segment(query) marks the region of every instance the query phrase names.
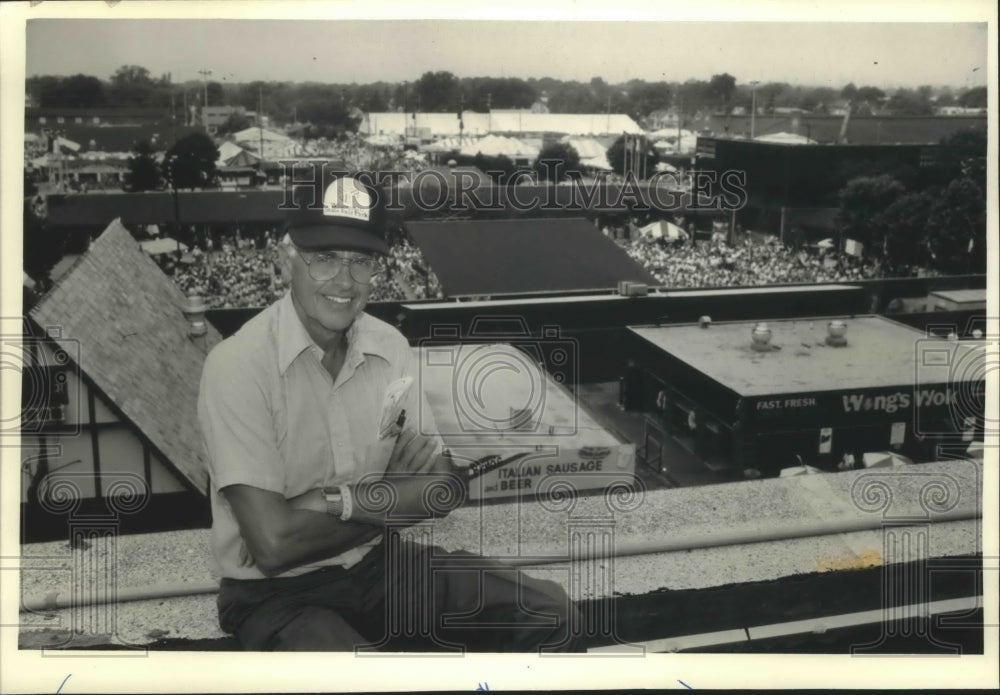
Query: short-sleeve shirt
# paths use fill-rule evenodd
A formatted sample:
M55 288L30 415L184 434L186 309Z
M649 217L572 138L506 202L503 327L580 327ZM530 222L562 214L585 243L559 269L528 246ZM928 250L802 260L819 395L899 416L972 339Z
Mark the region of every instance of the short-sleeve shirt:
M405 375L416 380L405 403L409 422L419 422L424 434L432 434L433 419L419 385L416 359L404 336L390 325L364 312L358 315L347 334L347 354L335 381L321 363L323 352L310 338L297 314L289 293L246 323L236 334L218 344L206 358L200 386L198 415L206 447L211 485L213 570L222 578L253 579L265 577L248 553L234 515L221 490L227 486L241 484L276 492L290 499L314 489L356 482L365 473L382 473L367 461L366 452L378 439L378 422L387 385ZM378 538L327 559L291 568L278 576L294 576L330 565L352 566L379 542Z

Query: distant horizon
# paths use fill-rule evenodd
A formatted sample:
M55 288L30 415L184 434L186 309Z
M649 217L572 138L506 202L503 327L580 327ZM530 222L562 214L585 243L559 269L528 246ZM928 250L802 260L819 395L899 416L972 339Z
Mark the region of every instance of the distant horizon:
M27 22L26 77L90 75L106 81L123 64L141 65L155 78L171 72L173 84L202 83L198 70L212 70L209 80L225 84L243 84L254 81L354 85L413 82L426 72L447 71L459 78L488 77L587 82L595 76L614 86L636 79L648 82L708 81L713 74L730 73L741 86L752 81L786 83L795 87L826 87L839 89L849 83L889 90L927 85L959 92L987 85L987 32L986 23L762 22L600 22L424 20L282 20L176 19L165 20L39 19ZM271 46L305 46L302 50L284 51L276 61ZM584 50L568 50L565 36Z
M891 92L898 89L914 90L923 86L929 86L934 90L950 89L957 96L966 91L989 86L982 84L968 86L944 83L940 84L922 83L918 85L879 85L850 80L846 83L837 85L813 83L798 83L779 80L764 79L757 82L759 86L782 83L794 88L814 89L819 88L830 88L838 91L851 82L858 88L869 86L881 89L891 96ZM366 82L322 82L315 80L260 80L252 77L241 81L223 81L209 78L208 82L217 82L226 86L250 84L256 82L267 84L291 84L295 85L318 84L326 86L367 86L376 84L397 85L407 82L412 85L414 80L405 81L377 80ZM470 79L520 79L527 82L551 79L563 82L574 82L586 83L590 80L575 80L556 78L547 75L539 77L484 75L456 76L459 80ZM70 72L59 74L50 73L31 75L26 75L26 80L37 77L52 77L65 78L81 74L88 77L96 77L107 83L110 77L78 72ZM172 78L170 84L175 85L202 88L205 79L198 78L179 81ZM666 82L670 84L681 84L694 80L708 82L709 79L688 78L677 80L642 80L638 78L630 78L648 83L659 82ZM613 82L605 80L606 84L613 87L626 85L629 81ZM161 75L150 71L151 80L159 80ZM736 88L750 86L745 82L736 82Z

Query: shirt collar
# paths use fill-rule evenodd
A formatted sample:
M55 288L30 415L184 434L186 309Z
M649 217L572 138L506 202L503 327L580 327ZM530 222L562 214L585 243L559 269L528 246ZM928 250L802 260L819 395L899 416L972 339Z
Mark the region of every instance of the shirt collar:
M312 351L319 361L323 356L323 350L312 340L300 319L291 298L291 289L279 301L277 321L277 352L279 373L284 374L292 363L305 351ZM379 340L371 317L362 311L347 332L348 351L345 362L355 367L364 361L364 355L377 355L389 361L389 355L385 341Z

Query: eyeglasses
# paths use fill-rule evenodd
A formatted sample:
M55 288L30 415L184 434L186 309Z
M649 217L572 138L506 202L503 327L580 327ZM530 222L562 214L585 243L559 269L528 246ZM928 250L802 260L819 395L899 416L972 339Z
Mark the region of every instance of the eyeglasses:
M371 280L381 269L377 259L371 256L346 257L333 252L306 252L296 247L299 256L307 266L310 277L317 282L324 282L337 277L344 265L348 265L351 278L359 284L368 284Z

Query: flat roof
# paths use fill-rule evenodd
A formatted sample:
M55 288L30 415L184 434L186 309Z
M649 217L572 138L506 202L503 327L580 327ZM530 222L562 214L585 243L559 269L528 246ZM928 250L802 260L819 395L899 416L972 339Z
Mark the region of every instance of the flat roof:
M570 296L554 295L540 297L461 301L451 300L434 302L402 303L402 307L409 310L432 310L459 305L468 308L507 306L547 304L557 300L559 304L615 300L632 300L636 298L606 292L599 294ZM690 290L671 290L667 291L653 287L649 287L649 293L641 298L658 298L663 299L680 297L693 298L734 295L797 293L802 291L802 285L784 285L782 286L765 286L717 288ZM832 291L842 291L846 289L861 290L859 285L827 284L808 286L809 291L827 292Z
M559 381L538 365L530 355L508 344L498 343L449 344L443 338L412 349L418 362L419 382L433 414L438 431L448 444L489 445L557 445L575 447L594 445L616 445L623 443L600 425L560 382L573 382L575 364L566 363L566 372ZM531 420L538 425L523 431L509 430L509 421L515 412L531 411Z
M772 332L771 345L777 349L760 353L751 348L751 332L758 321L719 322L706 329L694 324L653 327L628 327L632 332L741 396L758 396L779 393L814 392L899 386L910 388L919 380L916 356L921 345L942 346L937 351L962 351L951 363L963 360L976 349L975 345L930 338L920 331L878 316L825 317L765 321ZM838 318L847 324L847 347L830 347L825 344L828 321ZM974 369L962 369L955 374L960 381L972 381L983 376ZM943 380L940 369L932 369L935 383Z
M499 220L462 220L407 222L404 226L439 279L446 296L510 294L534 292L588 290L616 287L621 280L639 281L651 286L657 284L657 279L613 241L602 234L591 222L582 217Z
M986 288L974 289L940 290L932 292L931 296L960 304L965 303L986 303Z

